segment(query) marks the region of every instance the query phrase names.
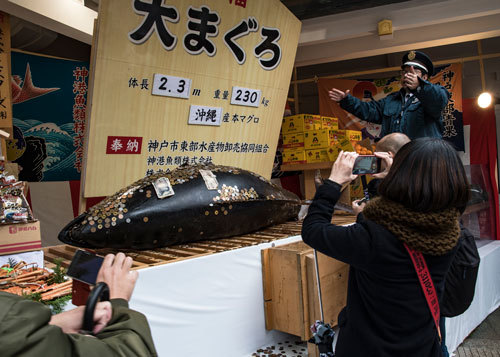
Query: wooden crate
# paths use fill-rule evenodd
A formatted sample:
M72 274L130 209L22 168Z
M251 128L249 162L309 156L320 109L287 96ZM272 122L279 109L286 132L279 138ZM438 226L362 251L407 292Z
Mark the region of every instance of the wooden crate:
M318 294L313 250L301 241L289 244L270 248L262 251L262 255L266 325L267 330L275 329L298 336L303 340L308 340L311 336L310 326L317 320L321 319L320 315ZM345 306L347 289L348 265L319 253L318 254L319 271L323 303L324 320L333 326L337 325L337 316L341 309Z

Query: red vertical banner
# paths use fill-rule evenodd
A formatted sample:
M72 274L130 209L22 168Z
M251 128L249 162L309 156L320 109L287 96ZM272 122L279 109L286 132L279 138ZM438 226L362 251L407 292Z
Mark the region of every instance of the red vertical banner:
M89 75L88 69L84 66L78 67L73 71L74 80L73 85L74 102L73 107L73 129L75 133L75 137L73 139L73 144L76 149L75 152L76 157L74 164L75 169L80 173L81 171L83 156L83 141L85 130L86 103L87 83L87 78Z

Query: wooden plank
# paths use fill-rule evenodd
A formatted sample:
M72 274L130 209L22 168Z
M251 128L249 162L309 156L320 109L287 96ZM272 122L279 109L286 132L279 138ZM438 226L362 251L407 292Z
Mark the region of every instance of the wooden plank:
M339 312L346 305L348 275L349 265L329 257L318 252L318 262L322 296L324 317L324 322L328 323L332 326L336 326ZM307 272L307 287L309 299L309 324L321 319L318 293L313 253L308 253L306 258ZM306 338L311 338L310 330Z
M193 246L189 245L176 245L178 246L174 246L170 247L170 248L182 251L190 252L196 254L204 254L209 252L213 252L213 250L197 248ZM161 248L159 249L163 249L165 248Z
M261 254L262 265L263 283L264 309L265 311L265 325L267 330L270 330L274 329L273 324L273 316L272 285L272 279L269 258L269 249L262 249Z
M53 268L56 266L55 262L56 260L60 260L61 258L58 254L50 253L45 253L44 256L44 262L45 260L44 266L47 268ZM62 267L67 268L69 267L71 260L63 259L60 264Z
M275 240L276 239L282 238L284 235L274 233L270 232L258 232L260 233L248 234L244 236L246 237L257 238L261 238L267 241Z
M172 247L172 248L166 247L168 248L160 248L153 251L158 252L165 253L169 256L176 257L183 257L196 255L199 253L194 253L189 251L178 249Z
M313 199L316 192L316 186L314 181L315 175L315 171L313 170L306 170L303 172L304 176L304 191L305 199L307 200L311 200Z
M241 247L241 244L234 243L227 240L227 239L221 238L223 239L211 240L202 241L209 245L218 246L228 248L232 248L232 249Z
M308 355L306 356L311 357L319 357L319 353L317 345L316 345L312 343L308 342L307 345Z
M210 255L213 253L204 253L206 254L201 254L194 256L180 257L170 261L164 261L160 262L150 265L151 266L156 266L165 264L170 263L172 263L185 260L196 258L204 256Z
M284 224L274 226L266 228L265 232L266 231L277 232L285 234L298 230L300 230L302 226L302 223L298 221L291 221Z
M158 259L146 256L139 251L125 251L127 252L123 252L128 256L132 257L134 261L134 263L146 265L146 266L149 264L153 264L158 262Z
M291 229L290 229L287 227L286 229L282 228L268 228L265 230L258 233L259 235L264 236L274 237L281 238L279 237L289 236L290 232L291 234Z
M155 263L152 264L156 264L159 262L166 262L168 261L177 259L177 256L169 254L166 254L159 251L142 251L140 254L151 257L155 259Z
M202 249L207 249L213 251L214 253L219 252L226 250L226 248L225 247L217 246L213 244L209 244L201 242L197 242L195 243L191 243L190 246Z
M59 257L66 259L70 261L73 259L74 253L70 251L64 250L66 249L49 248L47 253L51 253L58 256Z
M309 298L307 288L307 274L306 253L298 253L297 256L297 265L299 269L297 276L297 283L299 286L299 296L300 308L302 312L301 317L301 331L300 336L303 341L307 340L309 335L309 320L309 312L308 308L309 304Z
M268 301L272 300L272 295L271 284L272 280L270 267L269 256L269 248L267 249L263 249L261 252L262 265L263 281L263 291L264 301Z
M267 241L269 240L264 238L248 237L244 236L240 236L234 239L238 240L237 241L242 243L243 244L253 245L262 243L263 242Z
M299 96L298 92L297 75L297 68L298 67L294 66L293 71L293 75L294 99L294 104L295 114L299 114L300 113L299 108Z
M301 310L300 289L298 282L297 252L293 250L279 249L276 247L269 250L269 265L271 272L272 312L272 328L298 336L301 335L303 315Z

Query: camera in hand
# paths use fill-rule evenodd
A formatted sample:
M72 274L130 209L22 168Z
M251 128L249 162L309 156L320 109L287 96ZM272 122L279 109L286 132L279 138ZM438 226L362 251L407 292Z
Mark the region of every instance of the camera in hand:
M364 203L366 203L370 200L369 199L368 197L365 197L363 198L357 202L357 205L360 206Z
M67 273L67 275L75 279L91 285L95 285L96 279L100 268L103 262L104 258L83 250L77 250L69 267Z
M358 175L371 174L376 173L380 171L381 159L373 155L361 155L356 158L352 172L353 174Z

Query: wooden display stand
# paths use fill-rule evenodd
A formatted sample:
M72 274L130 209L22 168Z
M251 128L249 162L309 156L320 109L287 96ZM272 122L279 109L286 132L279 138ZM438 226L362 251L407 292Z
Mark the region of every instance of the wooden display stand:
M301 337L306 342L312 335L309 327L317 320L321 320L313 250L302 241L263 250L262 255L266 326L268 330L275 329ZM318 262L323 304L324 320L332 326L337 325L337 316L346 303L348 273L349 265L318 253ZM308 344L309 356L315 356L316 345Z

